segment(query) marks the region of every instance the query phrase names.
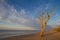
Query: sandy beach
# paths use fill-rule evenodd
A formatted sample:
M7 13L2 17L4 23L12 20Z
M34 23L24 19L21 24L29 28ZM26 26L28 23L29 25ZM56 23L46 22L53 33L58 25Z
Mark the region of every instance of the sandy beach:
M60 32L50 32L49 34L49 32L45 34L43 38L40 38L40 37L39 33L38 33L27 35L15 36L6 38L0 39L1 40L60 40Z

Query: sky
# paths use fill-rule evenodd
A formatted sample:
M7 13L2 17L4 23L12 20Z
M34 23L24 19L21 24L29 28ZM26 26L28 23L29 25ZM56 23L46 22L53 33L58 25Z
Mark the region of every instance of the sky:
M42 13L42 11L43 9L45 14L47 10L49 13L50 11L48 10L52 10L50 9L55 8L54 13L49 21L47 25L60 25L60 0L0 0L0 30L39 30L41 28L39 22L39 15L43 14Z

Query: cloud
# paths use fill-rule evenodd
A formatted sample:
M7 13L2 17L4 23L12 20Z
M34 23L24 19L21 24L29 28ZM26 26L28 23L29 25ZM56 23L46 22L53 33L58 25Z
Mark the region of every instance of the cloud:
M12 25L13 26L9 25L11 26L0 25L0 30L39 30L32 27L28 27L23 25L14 25L16 26Z
M50 10L55 6L50 3L47 4L41 5L35 9L35 11L38 15L37 14L38 18L42 13L42 12L46 13L47 11L50 12ZM56 10L58 9L55 9L52 16L47 25L60 25L60 15L58 11Z
M50 20L49 19L48 25L60 25L60 15L57 13L59 12L55 13L54 14Z
M48 25L60 25L60 19L56 19L58 20L53 20L48 23Z
M4 0L0 0L0 20L1 20L3 16L4 16L7 11L7 10L4 3L5 3Z
M22 9L19 11L16 10L13 5L10 5L8 4L4 1L0 0L0 5L1 3L0 8L0 21L4 21L8 23L13 24L23 25L26 26L23 28L27 28L26 27L27 25L28 27L27 26L28 30L29 28L34 29L38 29L39 28L37 19L32 17L31 18L26 14L29 12L24 9ZM19 28L21 27L16 27Z
M25 28L30 29L28 28L33 29L40 29L39 19L35 16L40 16L42 14L42 10L45 9L49 11L48 9L51 9L48 7L52 7L51 6L49 3L44 5L40 5L40 6L33 10L35 12L32 12L28 10L24 9L20 9L19 12L13 5L9 5L8 2L7 4L5 0L0 0L0 21L4 21L10 24L16 24L20 25L20 26L16 26L15 29L21 29L21 26L21 25L25 27L22 27L23 30ZM50 20L48 24L49 25L51 25L60 24L60 16L59 15L55 15L55 19L56 18L55 20L53 19ZM8 27L11 29L15 28L13 27ZM57 18L59 20L56 20ZM45 10L45 12L46 12L46 11ZM59 17L58 18L58 16L59 16ZM4 26L3 25L3 27L4 27ZM1 28L0 27L0 29L1 29ZM7 29L8 29L9 28L7 28Z

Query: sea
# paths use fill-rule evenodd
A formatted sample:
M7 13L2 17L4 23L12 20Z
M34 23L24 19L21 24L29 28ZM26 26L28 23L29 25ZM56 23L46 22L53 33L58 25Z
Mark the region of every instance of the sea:
M24 35L33 34L39 32L39 30L0 30L0 38L5 38L15 36Z

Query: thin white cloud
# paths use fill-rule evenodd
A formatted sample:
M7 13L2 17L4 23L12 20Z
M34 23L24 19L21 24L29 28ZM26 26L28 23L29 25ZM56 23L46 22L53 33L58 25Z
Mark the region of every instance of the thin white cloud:
M54 13L50 20L49 21L47 25L60 25L60 15L58 11L57 13L55 9L54 12L52 13ZM49 9L50 11L52 7L53 9L53 5L50 4L52 3L47 3L49 4L45 4L45 8L44 5L40 5L40 7L37 7L35 11L38 15L39 17L42 13L42 9L46 14L47 11L50 12ZM46 10L43 10L44 9Z
M3 16L4 16L7 11L7 10L4 3L5 3L4 0L0 0L0 19L1 17L0 21L1 20Z
M37 23L37 20L32 17L32 18L30 18L25 14L28 13L25 9L22 9L20 11L18 11L14 8L14 6L9 5L7 3L5 3L5 1L4 2L1 2L1 6L0 6L0 9L1 11L0 11L0 21L4 21L10 23L10 24L19 24L19 25L24 25L25 27L24 28L26 28L26 26L29 26L27 27L28 30L30 28L30 29L35 29L36 28L37 30L38 26L37 25L38 23ZM20 28L20 27L17 27L17 28ZM7 6L7 8L5 6ZM32 18L33 18L33 19Z
M57 13L56 12L50 20L49 19L48 25L60 25L60 15Z

